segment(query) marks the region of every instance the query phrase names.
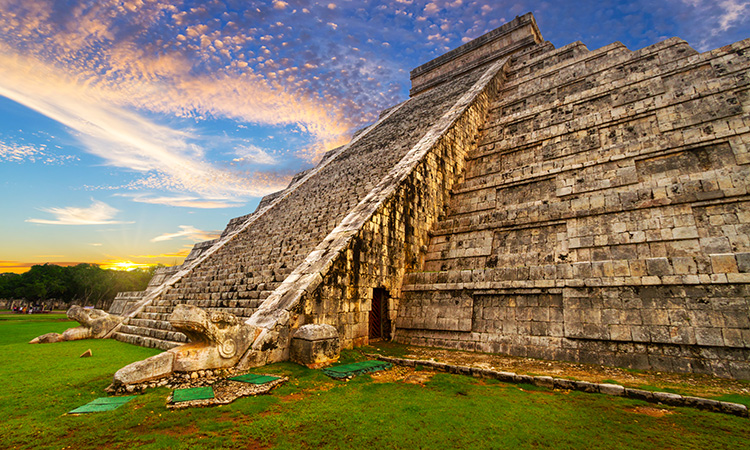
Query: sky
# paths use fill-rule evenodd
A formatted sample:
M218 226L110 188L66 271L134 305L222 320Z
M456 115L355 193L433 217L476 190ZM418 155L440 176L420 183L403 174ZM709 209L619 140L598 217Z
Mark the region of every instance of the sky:
M180 263L195 243L217 237L231 218L253 212L261 197L284 188L295 173L313 166L327 150L347 142L354 131L373 122L380 111L408 99L410 70L527 12L533 12L544 38L558 47L581 40L591 51L619 40L633 51L677 35L702 52L750 37L750 0L572 1L397 0L389 2L332 0L328 1L167 1L163 0L87 1L0 0L0 272L24 272L37 263L68 265L85 262L116 268Z

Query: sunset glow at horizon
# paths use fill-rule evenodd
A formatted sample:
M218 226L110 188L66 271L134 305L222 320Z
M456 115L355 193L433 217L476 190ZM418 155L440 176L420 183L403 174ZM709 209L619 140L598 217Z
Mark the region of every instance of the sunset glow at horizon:
M533 12L543 37L558 47L580 40L591 50L619 41L633 51L677 35L699 51L706 51L750 37L750 0L665 0L657 4L647 1L578 1L574 2L455 0L336 1L128 0L77 1L73 0L0 0L0 169L2 192L0 272L23 273L36 264L74 265L87 262L118 270L180 263L195 243L217 238L230 219L252 212L263 196L285 188L295 173L312 167L327 150L346 143L354 132L376 120L380 111L408 99L410 70L527 12Z

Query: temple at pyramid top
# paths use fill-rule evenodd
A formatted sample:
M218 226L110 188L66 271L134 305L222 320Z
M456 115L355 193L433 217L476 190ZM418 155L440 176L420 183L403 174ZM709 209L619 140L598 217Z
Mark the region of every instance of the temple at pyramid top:
M421 65L410 72L410 77L412 85L410 92L411 96L450 80L455 77L480 67L485 66L499 59L532 45L544 42L532 13L528 13L514 19L498 28L483 35L426 63Z

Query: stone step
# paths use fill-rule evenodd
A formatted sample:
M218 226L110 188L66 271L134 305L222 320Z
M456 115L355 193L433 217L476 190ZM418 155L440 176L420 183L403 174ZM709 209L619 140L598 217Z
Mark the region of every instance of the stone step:
M161 321L168 322L169 316L172 312L175 306L148 306L135 318L154 321ZM237 307L233 308L225 307L214 307L195 305L206 311L226 312L241 318L249 318L258 309L254 307ZM189 304L195 304L191 303L186 303Z
M169 341L174 343L177 345L188 342L187 338L183 333L176 331L170 331L136 325L127 324L123 324L118 331L118 333L131 335L163 341Z
M169 314L151 311L152 306L147 306L143 311L138 314L137 318L140 319L156 321L163 321L168 322ZM130 319L133 320L135 319Z
M176 331L167 320L161 319L156 319L142 318L138 317L129 319L128 325L136 327L147 328L157 330L172 331Z
M146 336L126 334L128 333L117 332L113 336L115 340L144 347L155 348L163 350L168 350L182 344L183 343L156 339Z

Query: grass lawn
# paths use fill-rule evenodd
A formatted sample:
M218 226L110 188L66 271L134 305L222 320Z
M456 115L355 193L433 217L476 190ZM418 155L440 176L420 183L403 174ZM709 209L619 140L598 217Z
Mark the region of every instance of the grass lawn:
M223 407L170 411L164 406L170 390L163 388L151 390L114 411L76 416L64 413L103 395L115 371L128 363L148 357L158 352L110 340L96 340L34 345L27 344L33 337L49 332L59 332L76 324L51 315L27 316L4 315L0 320L0 379L4 380L0 398L0 448L96 449L101 448L144 449L261 448L297 449L302 448L462 448L648 449L671 448L689 449L750 448L750 420L684 408L673 408L614 397L544 389L447 374L421 374L405 368L393 369L394 374L412 371L412 375L424 375L421 383L406 382L395 377L362 375L348 381L333 381L321 373L289 363L275 364L256 371L288 375L291 381L266 396L242 399ZM344 352L345 363L361 357L357 351ZM90 359L77 357L90 347L94 355Z

